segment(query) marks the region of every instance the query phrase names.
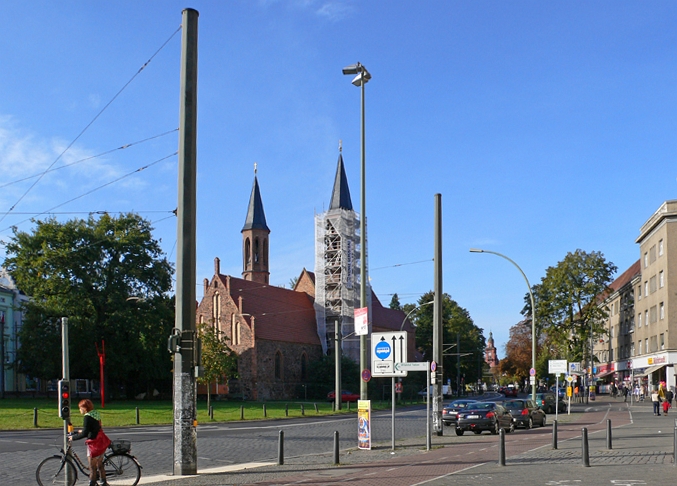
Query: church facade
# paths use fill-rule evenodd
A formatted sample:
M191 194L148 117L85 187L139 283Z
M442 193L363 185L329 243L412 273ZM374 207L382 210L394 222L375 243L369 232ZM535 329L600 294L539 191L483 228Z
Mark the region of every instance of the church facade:
M242 235L242 275L238 277L221 274L219 257L214 259L214 276L203 280L203 297L197 308L196 317L198 324L210 324L229 339L229 346L238 356L238 377L211 391L252 400L304 398L311 365L332 351L333 324L340 322L344 336L353 331L353 313L359 291L359 279L354 267L356 246L355 224L358 220L352 208L342 159L340 155L329 211L316 220L316 255L321 255L320 264L316 258L316 273L302 269L293 290L270 285L269 233L258 181L255 176ZM383 307L369 287L370 330L380 332L405 330L409 333L408 346L409 357L415 355L414 329L402 311ZM347 340L341 344L344 354L356 360L352 342ZM318 238L317 224L328 230Z

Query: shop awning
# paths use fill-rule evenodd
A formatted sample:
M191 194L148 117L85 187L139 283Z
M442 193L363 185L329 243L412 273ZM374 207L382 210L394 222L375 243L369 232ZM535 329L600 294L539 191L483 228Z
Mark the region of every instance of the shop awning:
M643 373L634 374L635 377L640 377L647 376L660 369L667 365L665 364L659 364L661 365L657 365L646 368Z
M602 379L606 377L615 373L615 370L611 371L610 371L598 374L595 378L596 379Z

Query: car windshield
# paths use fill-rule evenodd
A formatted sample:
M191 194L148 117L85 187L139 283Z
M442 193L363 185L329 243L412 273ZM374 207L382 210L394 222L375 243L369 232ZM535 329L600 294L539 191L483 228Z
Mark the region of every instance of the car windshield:
M509 409L520 409L525 408L525 406L524 402L520 401L507 401L509 402L505 402L505 407Z
M474 403L470 405L472 406L466 407L476 410L480 410L491 409L495 408L493 403L485 403L477 402L479 403Z
M472 402L453 402L449 404L448 407L455 408L466 408L471 405L472 405Z

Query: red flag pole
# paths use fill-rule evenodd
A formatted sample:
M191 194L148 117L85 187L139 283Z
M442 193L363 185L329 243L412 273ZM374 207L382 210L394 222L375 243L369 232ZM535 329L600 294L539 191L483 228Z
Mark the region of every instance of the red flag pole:
M95 343L100 364L100 392L101 408L105 408L104 378L105 356L105 342L106 341L102 340L102 345L101 352L99 352L98 343Z

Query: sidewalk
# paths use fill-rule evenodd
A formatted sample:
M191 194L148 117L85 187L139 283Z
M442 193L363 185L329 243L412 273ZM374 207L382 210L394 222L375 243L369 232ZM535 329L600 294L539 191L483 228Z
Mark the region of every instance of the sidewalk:
M311 454L285 459L285 465L279 466L275 463L231 466L220 470L201 470L200 475L191 477L142 477L141 484L155 484L159 486L197 486L239 484L327 484L346 483L393 486L422 484L437 485L472 485L481 484L570 485L634 484L659 485L670 484L677 471L672 462L674 433L677 413L654 417L651 402L625 403L621 400L603 396L588 404L572 404L571 415L563 414L558 417L558 436L557 449L552 448L552 414L548 426L506 435L505 446L506 466L499 466L499 437L487 435L457 437L447 428L443 437L433 435L432 450L425 452L425 437L398 442L394 453L389 444L377 444L372 451L340 451L340 465L334 467L332 454ZM589 467L584 466L582 456L582 427L588 430ZM612 422L612 449L607 448L607 419Z

